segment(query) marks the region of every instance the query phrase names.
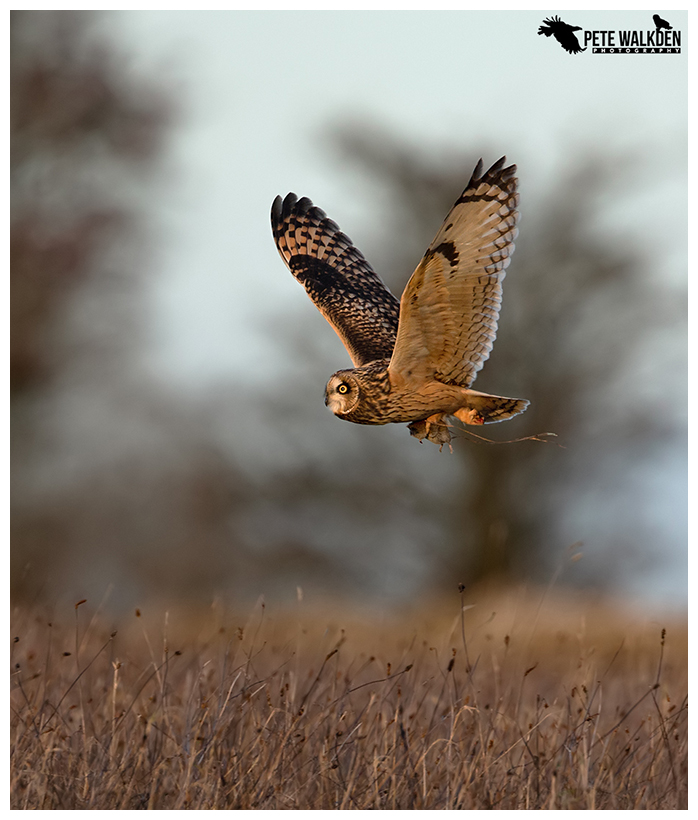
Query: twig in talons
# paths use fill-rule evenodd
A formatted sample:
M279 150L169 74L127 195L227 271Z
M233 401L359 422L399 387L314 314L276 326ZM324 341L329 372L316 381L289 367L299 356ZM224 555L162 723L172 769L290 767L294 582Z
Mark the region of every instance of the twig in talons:
M546 432L509 440L493 440L480 435L476 434L469 430L461 429L466 435L485 443L496 444L508 444L526 441L535 441L543 443L550 443L550 438L556 438L557 434L550 432ZM557 444L558 447L565 449L563 445Z

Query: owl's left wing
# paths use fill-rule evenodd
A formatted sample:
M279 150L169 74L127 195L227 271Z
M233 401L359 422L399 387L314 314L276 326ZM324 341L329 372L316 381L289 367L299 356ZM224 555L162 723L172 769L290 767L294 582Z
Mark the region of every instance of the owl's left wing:
M292 192L283 199L277 197L272 205L271 218L273 234L279 252L294 276L304 287L315 304L339 336L348 351L355 367L380 359L388 358L392 355L398 326L399 302L385 286L361 253L333 221L307 198L298 199Z
M413 381L435 378L444 382L469 387L490 354L496 334L502 294L502 284L517 234L518 202L516 166L504 167L504 157L483 174L481 160L477 165L467 187L454 205L407 285L401 299L399 327L393 355L389 367L391 373Z

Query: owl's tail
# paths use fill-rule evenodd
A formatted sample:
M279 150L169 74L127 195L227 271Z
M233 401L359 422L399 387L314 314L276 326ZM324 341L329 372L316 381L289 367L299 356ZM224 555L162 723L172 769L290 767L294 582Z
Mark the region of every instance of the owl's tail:
M504 421L525 411L531 402L524 399L515 399L492 395L468 389L468 403L453 414L467 425L477 425L493 423Z

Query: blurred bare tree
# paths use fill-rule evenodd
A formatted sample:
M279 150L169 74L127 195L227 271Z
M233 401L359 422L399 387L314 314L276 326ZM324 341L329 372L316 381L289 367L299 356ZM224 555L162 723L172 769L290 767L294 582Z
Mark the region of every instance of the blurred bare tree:
M12 159L11 292L12 532L12 590L18 596L100 594L114 581L127 596L154 590L176 595L193 593L232 567L230 520L242 491L234 466L209 441L201 415L184 402L174 403L139 358L143 335L144 233L141 229L145 188L157 182L162 142L173 114L166 90L131 73L126 60L97 31L95 14L78 12L13 12L11 18L11 135Z
M12 200L11 259L11 385L13 398L50 381L61 365L62 346L57 344L72 295L95 268L94 260L110 237L123 232L129 215L114 194L113 177L121 171L135 176L153 162L168 112L163 98L151 91L121 88L112 56L86 37L90 16L79 13L11 12L11 160Z
M536 207L527 196L525 175L522 181L522 228L507 280L497 343L476 385L484 391L526 397L533 403L526 413L504 425L476 431L499 441L548 431L556 433L558 445L530 442L500 444L460 441L456 449L463 475L454 490L448 551L439 576L447 582L550 577L552 555L601 525L609 549L602 563L589 562L574 572L579 583L612 584L629 568L622 565L631 545L647 544L649 533L640 494L631 485L640 472L653 469L667 448L684 440L680 409L684 391L680 348L685 319L683 295L656 284L630 238L619 236L605 241L593 227L601 199L626 187L632 166L596 156L579 157L569 171ZM398 295L479 158L460 156L434 162L386 134L364 127L346 127L334 134L343 159L359 168L383 196L381 231L375 237L375 250L363 249ZM584 526L569 526L570 511L584 509Z
M455 459L411 439L405 429L359 428L334 420L322 407L319 378L343 365L325 345L329 328L293 326L293 316L275 317L269 336L282 340L287 378L264 388L236 383L199 401L171 394L142 361L144 255L144 189L156 184L171 111L167 93L133 75L125 61L95 35L89 14L66 12L12 13L12 210L11 243L12 585L14 596L100 593L111 582L138 603L145 594L208 599L215 592L295 594L296 586L319 588L330 596L390 593L393 599L488 578L549 577L552 554L596 528L610 555L603 562L574 565L577 582L614 582L627 547L653 539L632 482L680 438L680 364L667 326L684 318L670 292L651 286L639 254L621 237L604 243L592 227L599 196L609 193L623 170L589 157L534 205L522 174L522 232L506 284L502 320L494 352L476 385L486 391L530 398L533 406L522 417L483 432L503 440L553 430L561 444L456 442ZM437 165L385 134L345 128L335 140L346 163L355 163L373 187L379 213L373 245L359 243L381 275L398 294L466 181L478 157L453 156ZM310 414L307 396L318 396Z
M150 267L143 189L158 185L162 147L172 115L168 92L130 72L128 62L98 30L96 15L70 12L26 12L12 14L12 340L12 596L30 599L103 594L113 584L117 607L155 597L209 601L213 594L232 592L241 601L271 592L296 595L296 586L321 585L347 593L376 565L370 550L389 529L377 527L386 511L355 490L369 464L359 459L352 477L334 485L300 452L289 460L275 452L276 471L256 470L254 453L239 463L239 440L221 444L244 423L248 437L265 435L253 425L257 414L265 418L276 400L236 386L228 393L191 400L169 391L142 362L145 332L143 287ZM336 521L348 521L354 554L366 558L362 567L343 559L343 542L333 552ZM287 419L282 420L287 439L294 439Z

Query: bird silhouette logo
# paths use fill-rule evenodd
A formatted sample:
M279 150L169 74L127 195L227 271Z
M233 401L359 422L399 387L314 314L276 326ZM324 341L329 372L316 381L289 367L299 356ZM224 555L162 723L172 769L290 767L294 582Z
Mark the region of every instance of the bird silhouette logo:
M547 37L553 36L566 52L573 54L583 52L587 48L581 48L578 39L574 32L583 30L578 26L572 26L564 22L557 16L554 16L544 20L540 26L538 32L539 35L543 34Z
M654 14L653 19L657 34L663 29L669 30L673 30L673 27L666 21L661 18L658 14Z

